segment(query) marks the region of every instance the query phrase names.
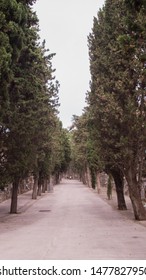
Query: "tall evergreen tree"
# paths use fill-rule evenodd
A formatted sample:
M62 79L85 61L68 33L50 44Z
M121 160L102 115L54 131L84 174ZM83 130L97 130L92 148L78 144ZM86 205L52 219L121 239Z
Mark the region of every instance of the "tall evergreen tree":
M6 145L6 141L8 136L9 128L8 124L9 120L10 103L9 90L10 85L14 76L13 70L12 68L13 66L19 58L23 43L24 36L23 35L22 26L26 16L24 9L22 4L17 2L16 0L10 1L0 1L0 58L1 56L0 65L0 82L1 86L0 93L0 165L1 185L7 181L8 175L5 168L5 161L6 156L5 153L7 149Z
M4 81L7 87L2 86L1 104L6 104L1 115L1 130L3 134L1 153L1 171L2 169L1 175L5 172L5 177L8 173L9 181L13 183L12 200L10 213L17 213L17 196L19 181L35 169L39 162L46 157L45 152L51 140L51 128L53 125L53 119L56 112L58 85L53 82L53 72L51 60L54 54L47 55L44 42L41 47L38 43L38 20L36 14L32 11L31 6L35 1L17 1L15 0L5 4L5 0L1 2L3 3L2 9L7 25L3 32L8 42L8 51L7 49L9 60L8 68L7 70L9 75L7 80L5 81L5 73L1 72L2 81ZM41 165L39 164L39 170Z
M89 44L91 71L91 92L88 100L92 117L98 130L98 138L103 155L112 168L118 167L126 177L129 187L129 192L133 207L134 213L136 219L146 219L146 214L141 201L139 185L139 180L137 180L137 169L141 174L142 163L144 154L145 144L145 106L143 89L140 85L141 77L144 78L144 64L141 63L141 56L143 57L144 48L138 45L137 38L145 38L144 21L145 10L142 4L135 13L135 24L142 26L141 31L128 23L132 16L132 11L127 10L126 2L122 1L116 1L107 0L102 11L99 12L98 19L94 19L93 33L89 36Z

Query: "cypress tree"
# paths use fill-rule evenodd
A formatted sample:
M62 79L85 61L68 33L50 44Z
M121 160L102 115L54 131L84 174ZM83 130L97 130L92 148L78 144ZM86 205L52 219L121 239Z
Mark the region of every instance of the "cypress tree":
M51 136L54 114L56 114L56 107L58 104L58 82L53 82L53 72L51 60L54 54L49 54L45 47L45 42L41 46L38 42L38 20L36 15L32 10L31 5L36 1L12 1L7 1L6 6L3 0L2 10L8 27L4 29L4 35L7 41L7 45L5 48L5 53L8 52L7 76L1 71L2 80L7 86L2 88L1 100L1 104L5 104L1 117L1 132L4 136L1 142L2 149L1 150L1 157L3 160L2 170L1 174L8 174L9 180L13 185L11 206L10 213L17 213L17 196L20 179L24 178L31 172L40 169L42 159L46 158L46 150L51 141Z
M129 192L133 207L135 218L139 220L145 219L146 215L141 201L139 183L140 180L137 180L137 169L140 178L145 146L145 107L143 85L142 81L144 77L145 65L141 63L144 51L144 47L139 42L141 37L143 44L145 39L144 18L145 12L144 5L134 6L135 11L133 19L132 12L127 9L126 2L122 1L116 1L107 0L102 11L99 12L99 19L95 19L93 33L89 38L89 45L91 69L91 92L88 99L91 115L95 121L95 128L97 125L99 143L103 156L110 167L118 168L126 177L129 187ZM132 16L133 21L130 20Z

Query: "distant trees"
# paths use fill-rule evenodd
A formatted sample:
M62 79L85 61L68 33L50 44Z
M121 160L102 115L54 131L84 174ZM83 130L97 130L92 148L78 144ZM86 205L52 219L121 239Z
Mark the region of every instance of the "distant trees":
M75 115L73 117L73 125L72 125L70 133L71 133L71 138L72 156L72 167L73 171L79 175L81 181L82 180L84 184L86 181L87 160L87 139L86 120L84 115L83 115L80 117L79 117Z
M63 128L62 125L62 124L58 119L56 129L54 132L53 138L52 149L52 166L53 168L52 173L54 177L56 183L58 183L61 175L65 173L66 173L69 164L71 159L71 149L69 137L68 132L68 130Z
M29 174L33 174L35 179L35 187L33 191L33 198L36 198L37 194L41 194L41 188L44 184L44 181L49 178L52 173L57 171L58 173L63 171L65 167L64 159L67 153L65 145L65 133L59 123L57 115L59 83L55 79L51 61L54 55L49 53L45 46L45 42L38 44L38 19L36 15L32 10L32 6L35 1L31 0L24 1L12 0L10 1L1 1L0 6L0 54L1 58L0 65L0 81L1 85L0 94L0 179L1 189L6 183L11 182L13 186L12 193L11 207L10 212L17 213L17 197L19 182Z

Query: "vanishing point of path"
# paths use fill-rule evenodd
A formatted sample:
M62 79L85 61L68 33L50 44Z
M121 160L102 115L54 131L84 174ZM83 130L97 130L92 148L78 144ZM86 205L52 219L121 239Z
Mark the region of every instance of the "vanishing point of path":
M61 183L54 188L54 192L46 194L41 198L27 206L20 214L14 215L8 215L0 218L0 259L27 259L25 260L34 259L49 260L60 259L64 260L79 259L101 259L146 259L146 227L135 221L127 218L118 211L114 209L99 197L97 193L88 188L78 181L70 180ZM3 202L0 206L0 210L3 204Z

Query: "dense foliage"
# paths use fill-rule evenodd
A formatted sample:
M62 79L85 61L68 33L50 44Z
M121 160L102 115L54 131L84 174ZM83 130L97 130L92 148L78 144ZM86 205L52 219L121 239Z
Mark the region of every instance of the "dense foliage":
M91 185L94 189L97 184L97 172L104 171L114 179L117 193L118 207L121 211L126 209L123 190L124 184L124 176L127 181L129 189L129 193L133 207L135 219L141 220L146 219L146 213L141 199L142 177L144 173L146 141L146 98L145 94L146 86L146 24L145 20L146 14L146 6L145 1L106 0L105 4L94 19L92 31L88 39L91 79L90 86L90 90L87 94L87 105L81 117L75 117L73 124L73 145L74 165L80 174L81 179L86 182L85 178L89 174L91 178Z
M99 11L97 18L94 18L93 28L88 40L89 46L90 65L91 77L91 90L88 95L89 114L89 118L92 129L92 134L96 135L97 148L101 159L107 169L120 169L125 176L128 183L130 196L132 202L134 213L136 219L146 219L146 214L141 201L140 192L143 165L146 143L146 106L145 102L146 74L146 27L145 23L146 9L144 2L138 5L136 1L127 1L119 0L117 1L107 0L103 9Z
M13 184L11 209L11 213L17 212L17 193L20 180L24 178L29 174L33 174L42 184L44 180L49 178L50 174L57 172L62 172L65 168L65 159L67 152L63 146L66 145L65 140L65 135L63 129L58 124L58 119L57 115L59 83L55 80L54 73L52 66L52 59L54 55L49 52L45 47L45 42L39 44L38 27L38 19L35 12L31 9L35 1L13 0L6 1L0 0L0 85L1 83L0 95L0 185L2 189L8 182Z

